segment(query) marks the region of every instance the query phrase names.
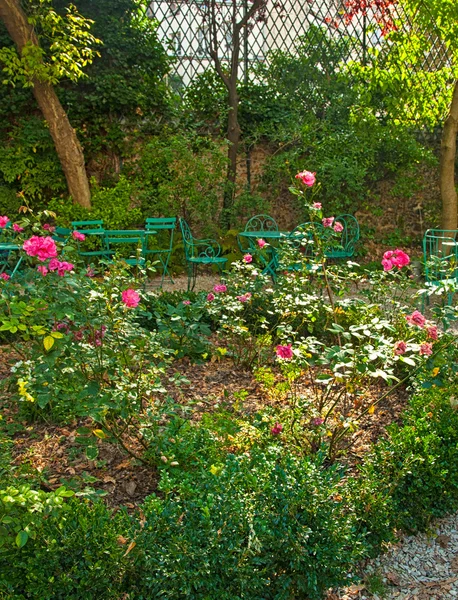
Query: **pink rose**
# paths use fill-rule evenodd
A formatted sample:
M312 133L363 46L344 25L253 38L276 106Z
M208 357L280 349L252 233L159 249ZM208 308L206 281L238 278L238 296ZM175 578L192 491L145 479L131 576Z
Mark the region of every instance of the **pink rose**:
M342 232L344 228L343 226L340 222L336 222L333 227L334 231L338 233Z
M57 248L54 240L50 237L33 236L24 242L23 248L28 255L33 257L36 256L40 261L44 261L49 258L57 257Z
M267 242L263 239L258 239L257 241L258 247L262 249L265 246Z
M213 291L216 293L223 293L227 291L227 286L223 284L218 284L214 286Z
M248 292L243 295L237 297L238 300L243 303L247 302L251 297L251 293Z
M80 241L84 241L85 239L85 235L77 231L73 231L72 234L72 236L75 240Z
M0 274L0 279L5 280L3 281L7 281L11 278L10 275L4 272Z
M312 187L315 183L316 179L316 172L304 171L299 173L295 176L295 178L300 180L302 183L308 187Z
M125 290L122 293L122 301L125 305L126 306L130 308L134 308L137 307L140 302L140 297L138 293L133 289L130 288Z
M278 435L282 432L283 428L282 424L281 424L277 422L271 429L271 434L274 435Z
M318 202L316 202L312 204L312 208L316 210L321 210L322 208L322 204Z
M322 223L324 227L332 227L333 223L335 218L334 217L330 217L328 218L324 218L322 219Z
M426 319L418 310L416 310L410 315L406 315L406 319L409 324L412 324L422 328L425 325Z
M56 227L49 224L47 224L47 223L43 225L43 229L50 232L51 233L53 233L55 231Z
M207 296L207 301L210 302L214 300L215 299L215 295L214 294L210 292Z
M288 360L292 358L293 356L292 346L293 345L290 344L286 345L278 345L276 348L276 353L277 357Z
M89 266L87 267L86 276L91 278L95 276L95 272L93 268Z
M18 233L22 232L24 229L24 228L20 226L16 223L14 223L12 227L15 232Z
M396 251L386 251L381 262L385 271L388 271L395 267L399 269L409 264L410 260L409 256L403 251L399 249L394 250Z
M421 344L420 349L419 351L420 355L424 355L429 356L433 353L432 344L432 343L425 342Z
M59 277L60 276L64 276L66 271L70 271L73 270L74 266L73 264L65 261L61 262L59 262L57 269Z
M6 216L0 216L0 228L5 228L8 223L11 220Z
M393 350L395 355L401 355L405 353L407 349L407 345L405 341L400 340L395 343L394 348Z
M314 417L311 422L312 426L317 427L323 424L324 423L324 419L320 417Z
M189 300L185 300L181 303L184 305L190 305L191 303L191 301Z
M247 255L244 255L243 260L248 264L252 262L253 261L253 257L249 254L245 254Z
M43 277L47 275L48 271L48 269L46 266L42 265L38 265L37 267L37 271L40 272Z
M427 332L428 338L435 340L439 339L438 338L438 331L437 326L431 326L427 328Z

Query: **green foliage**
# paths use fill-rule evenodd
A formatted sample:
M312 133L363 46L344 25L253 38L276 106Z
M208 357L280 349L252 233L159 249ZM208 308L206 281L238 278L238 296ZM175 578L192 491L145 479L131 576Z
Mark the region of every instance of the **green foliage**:
M99 187L94 181L91 196L92 207L90 211L78 205L72 204L62 199L54 199L48 204L49 208L58 214L58 223L68 227L73 220L80 220L103 219L105 229L112 229L116 230L134 228L142 224L142 213L140 209L132 206L134 202L134 186L123 175L113 187Z
M2 70L5 75L4 83L19 84L25 87L33 86L33 79L55 85L64 78L75 81L84 76L83 68L94 60L98 52L94 49L99 42L90 32L92 22L79 14L75 6L71 5L65 8L65 16L59 15L52 7L51 0L37 0L28 2L25 8L28 21L32 27L37 40L33 39L26 44L19 55L15 49L7 46L0 49L0 62L3 66ZM42 40L44 45L39 45Z
M219 201L223 189L226 158L220 146L208 138L202 138L178 134L167 137L154 137L143 147L141 155L137 162L132 165L133 177L144 216L183 216L201 231L208 232L214 230L217 216L219 212Z
M63 505L58 514L52 513L37 519L37 523L35 539L30 540L24 548L13 548L7 553L0 553L0 592L9 593L8 598L39 598L45 600L91 600L95 596L101 600L116 599L120 597L120 586L126 567L126 547L119 543L118 538L122 516L115 517L102 503L90 504L88 502L75 500Z
M220 597L224 599L247 598L289 598L302 595L312 599L319 599L327 588L340 583L342 574L362 552L362 547L354 533L356 524L351 513L343 511L339 502L328 502L342 475L335 469L322 470L312 463L289 456L282 456L274 449L268 452L254 451L251 456L229 456L215 469L210 465L199 473L196 487L196 474L179 485L178 494L163 501L151 497L142 507L146 521L145 526L137 532L137 565L145 577L131 582L139 597L196 598ZM169 482L164 477L161 488L169 492L176 480Z

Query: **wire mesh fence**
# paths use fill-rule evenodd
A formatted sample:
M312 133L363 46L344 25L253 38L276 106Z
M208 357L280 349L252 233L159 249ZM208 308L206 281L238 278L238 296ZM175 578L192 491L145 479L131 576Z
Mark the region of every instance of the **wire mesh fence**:
M410 82L399 76L399 85L407 85L418 94L425 93L429 99L429 125L440 122L445 116L448 104L437 93L438 86L451 84L453 80L450 56L433 24L427 32L417 30L410 19L399 11L392 15L398 26L398 41L404 36L402 57L397 43L385 33L371 11L357 13L349 20L343 0L270 0L261 14L255 15L241 31L240 58L238 76L246 81L256 78L256 65L269 63L269 56L279 51L293 55L301 43L301 52L307 51L303 44L310 43L310 52L314 51L313 36L307 35L312 28L319 28L326 34L321 37L321 43L339 51L340 55L333 65L336 70L351 72L352 65L365 68L367 78L373 68L385 69L396 80L393 70L408 71ZM213 48L217 53L223 66L229 66L232 57L233 45L232 34L234 21L240 21L249 9L248 0L152 0L147 9L147 15L158 21L158 35L174 60L170 76L171 85L177 90L185 88L200 74L213 67L210 27L213 25L210 11L213 5L217 44ZM411 120L421 119L416 106L407 106ZM418 38L427 36L428 44L427 50L418 50ZM405 40L412 38L412 49L406 51ZM339 45L335 41L346 41Z

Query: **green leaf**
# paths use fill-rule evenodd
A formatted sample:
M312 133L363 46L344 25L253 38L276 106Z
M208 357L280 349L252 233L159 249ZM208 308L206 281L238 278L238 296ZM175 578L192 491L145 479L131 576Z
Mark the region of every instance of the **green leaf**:
M27 543L29 535L26 531L22 530L17 534L16 539L16 545L20 548L21 548Z
M51 336L46 336L43 341L43 344L46 351L48 351L53 347L55 339Z

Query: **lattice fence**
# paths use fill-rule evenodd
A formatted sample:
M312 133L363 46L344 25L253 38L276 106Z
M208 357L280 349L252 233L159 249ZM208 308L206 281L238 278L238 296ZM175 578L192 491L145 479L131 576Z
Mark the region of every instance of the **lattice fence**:
M345 40L345 44L338 45L342 53L338 68L343 68L351 62L369 66L382 56L387 65L396 50L396 45L386 40L370 12L366 15L358 14L350 20L346 19L342 0L284 0L280 2L271 0L262 19L256 20L243 30L240 57L239 77L248 79L254 76L252 68L256 63L264 63L269 60L269 53L276 50L294 53L297 44L312 26L319 27L326 32L325 40ZM159 36L170 55L174 57L174 66L171 75L171 83L177 89L185 87L199 74L213 66L209 51L209 31L204 9L206 0L152 0L147 9L147 15L159 22ZM247 0L221 0L218 4L218 53L223 63L228 63L232 53L231 19L234 2L239 18L248 8ZM434 80L426 74L449 66L449 56L433 27L429 32L430 48L416 65L412 66L413 75L420 70L427 73L415 83L424 87L434 85ZM439 104L431 109L436 112L439 119L445 117L446 103ZM400 22L407 33L413 31L412 23L402 14Z

